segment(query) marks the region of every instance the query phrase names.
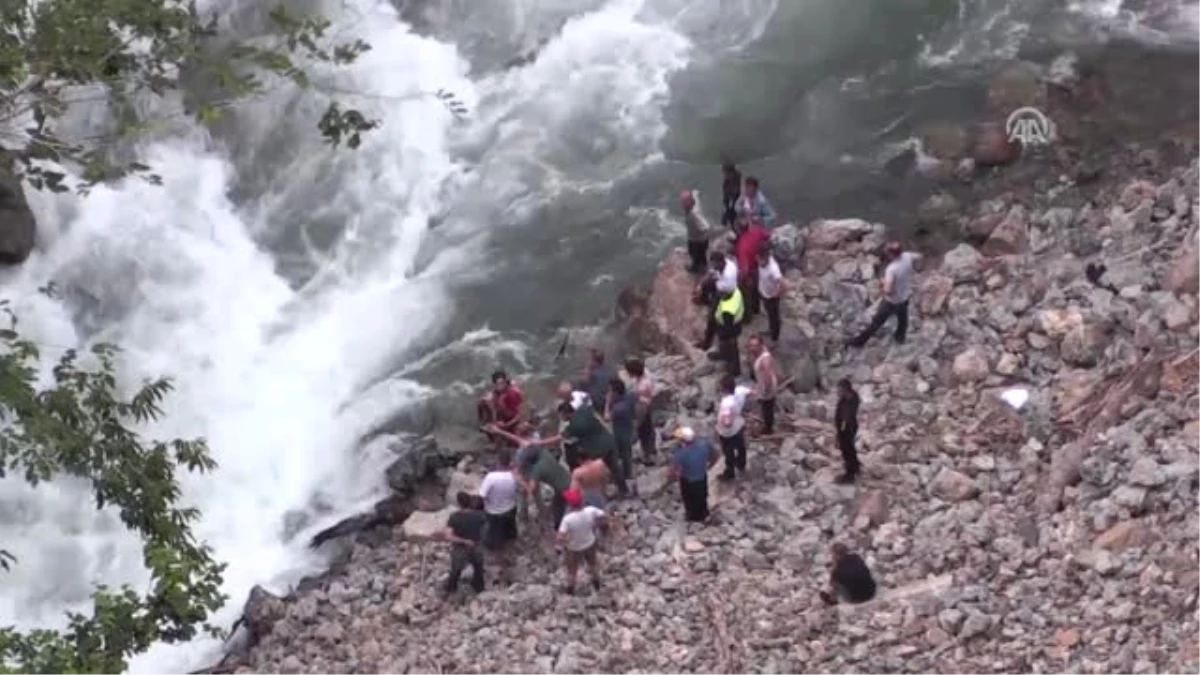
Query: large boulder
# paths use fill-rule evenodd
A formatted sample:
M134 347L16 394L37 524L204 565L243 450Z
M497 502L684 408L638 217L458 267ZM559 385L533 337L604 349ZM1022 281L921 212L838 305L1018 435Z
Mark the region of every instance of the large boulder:
M959 244L943 255L941 268L942 272L948 275L956 283L976 282L982 279L985 261L980 252L968 244Z
M626 290L618 300L618 319L622 322L625 337L631 352L640 353L664 351L676 354L687 354L694 349L691 345L702 337L706 321L706 307L695 303L692 299L697 280L687 269L689 260L684 250L676 249L660 264L652 286L648 293L638 290Z
M804 252L804 238L798 227L792 223L788 223L772 230L771 239L772 255L784 270L798 267Z
M386 480L394 494L402 498L414 497L417 488L440 468L446 465L447 461L440 452L436 440L427 436L419 437L404 435L388 439L389 447L396 457L386 469Z
M807 233L806 242L809 249L836 249L848 243L861 240L875 230L874 226L866 221L854 218L846 219L823 219L817 220L810 224Z
M1007 131L1002 123L994 122L987 122L977 127L971 146L971 156L977 166L982 167L998 166L1012 163L1020 157L1020 145L1010 140Z
M1174 260L1167 272L1163 281L1163 288L1177 294L1197 294L1200 289L1200 250L1194 242Z
M283 599L271 593L259 585L255 585L251 590L244 608L242 618L246 629L256 638L270 634L274 624L282 618L286 612L286 606Z
M986 379L990 373L990 367L988 353L983 347L974 346L958 354L953 361L952 370L955 381L959 383L973 383L980 382Z
M1085 321L1069 330L1064 337L1060 349L1060 354L1064 362L1070 365L1081 368L1088 368L1096 366L1101 360L1110 342L1110 333L1107 327L1100 322L1092 321Z
M1016 204L990 233L982 248L982 254L991 257L1010 255L1018 255L1024 252L1028 246L1028 231L1025 211L1022 206Z
M35 247L36 241L36 221L29 207L19 180L7 175L7 167L0 166L0 264L13 265L23 263ZM0 162L5 162L5 157L0 153Z

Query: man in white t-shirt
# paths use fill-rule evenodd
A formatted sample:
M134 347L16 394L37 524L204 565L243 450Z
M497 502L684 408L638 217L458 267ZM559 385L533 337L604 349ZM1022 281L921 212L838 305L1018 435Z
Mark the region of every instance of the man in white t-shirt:
M736 260L719 251L715 251L710 255L708 275L701 284L699 290L699 302L708 308L706 325L703 339L696 344L697 348L707 351L711 347L717 331L715 312L717 305L722 297L738 287L739 268Z
M861 347L894 315L898 319L894 337L896 343L902 345L905 341L908 321L908 306L912 293L915 274L914 263L921 257L917 253L904 251L898 242L892 241L885 246L884 256L888 263L884 274L880 304L868 326L855 337L847 341L847 345L853 347Z
M724 458L724 470L720 479L729 480L735 478L738 472L745 473L747 449L743 411L747 399L752 390L748 387L737 385L733 375L727 374L722 377L719 386L720 399L717 421L715 428Z
M600 575L597 557L597 538L599 530L604 526L608 515L602 510L592 506L585 506L582 493L576 489L567 489L563 495L569 510L563 518L555 542L564 547L564 559L567 577L566 593L574 594L578 572L581 561L587 565L592 579L593 587L598 591L601 586Z
M769 242L765 242L759 249L757 253L758 274L757 279L758 291L768 319L769 333L772 343L776 343L779 339L781 330L781 319L780 306L782 295L787 291L787 285L777 262L772 255Z
M502 448L498 453L496 468L486 474L479 488L479 495L483 500L487 521L487 527L484 540L485 547L494 550L499 549L517 538L517 509L518 483L511 469L512 458L511 453L507 448Z

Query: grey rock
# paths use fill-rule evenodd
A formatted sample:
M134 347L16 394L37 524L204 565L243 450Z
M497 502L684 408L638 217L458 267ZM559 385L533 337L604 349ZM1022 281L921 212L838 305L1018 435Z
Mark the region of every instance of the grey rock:
M15 265L24 262L33 250L36 243L36 220L26 200L21 182L14 178L0 177L0 265ZM0 150L0 163L11 164L13 160L7 153ZM0 175L8 175L8 166L2 166L0 170Z
M1162 468L1153 459L1146 457L1140 457L1134 462L1129 474L1129 481L1132 485L1152 488L1157 487L1166 482L1166 477Z

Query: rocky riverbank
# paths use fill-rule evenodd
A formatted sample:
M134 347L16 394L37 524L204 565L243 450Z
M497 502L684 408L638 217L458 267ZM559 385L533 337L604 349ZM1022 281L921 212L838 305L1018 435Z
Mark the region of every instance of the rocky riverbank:
M846 350L841 342L868 317L885 227L858 220L824 220L776 232L793 290L785 305L785 335L776 351L793 383L781 402L788 434L751 443L749 477L733 486L715 485L717 523L684 527L680 505L661 468L642 472L639 497L613 505L623 525L602 552L608 584L602 591L569 598L561 593L561 571L549 544L527 529L509 569L490 568L487 591L443 601L438 588L448 566L446 547L420 538L446 493L480 478L479 463L447 454L428 443L401 443L399 465L388 476L397 493L377 512L332 534L364 530L323 545L345 548L333 570L279 599L258 590L246 612L256 643L227 658L222 668L239 672L885 672L1193 672L1197 669L1198 491L1197 162L1137 167L1142 177L1090 186L1094 196L1080 208L1068 179L1057 191L1016 193L963 208L953 217L970 240L922 266L908 343L897 347L881 335L863 350ZM703 324L680 251L663 262L651 290L622 294L617 321L632 349L650 352L649 364L666 390L660 400L664 430L680 423L711 429L716 376L712 364L689 345ZM884 591L866 606L826 608L817 599L829 545L836 537L865 554ZM866 473L858 486L837 486L830 383L845 375L855 382L864 401L862 455ZM999 396L1014 387L1028 392L1028 401L1016 410ZM1087 280L1086 263L1106 265L1100 286Z

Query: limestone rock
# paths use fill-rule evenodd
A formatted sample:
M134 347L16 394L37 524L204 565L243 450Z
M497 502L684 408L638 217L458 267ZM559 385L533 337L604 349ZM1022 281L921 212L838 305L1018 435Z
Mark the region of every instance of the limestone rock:
M943 468L934 479L931 485L931 493L936 497L945 501L958 502L972 499L979 494L979 488L973 480L964 474L948 468Z
M1025 211L1021 206L1017 205L1012 208L1004 218L991 232L981 250L984 255L991 257L1010 255L1018 255L1026 251L1029 243Z
M958 354L953 361L952 370L955 380L960 383L972 383L984 381L990 373L989 359L986 350L980 347L972 347Z
M1163 288L1177 294L1190 294L1195 295L1200 293L1200 249L1193 243L1173 261L1163 281Z
M1061 357L1067 363L1076 367L1085 368L1096 366L1103 356L1104 351L1110 343L1108 330L1103 326L1096 323L1084 323L1073 328L1064 336L1061 348Z
M974 248L967 244L959 244L943 255L942 263L942 273L948 275L956 283L972 282L981 280L983 275L984 260L982 255Z
M1155 538L1151 531L1139 520L1128 520L1115 524L1096 538L1093 544L1094 548L1116 551L1143 546L1151 542Z
M850 242L860 240L874 230L874 226L861 219L850 218L848 219L824 219L815 221L809 225L806 241L808 249L837 249Z
M954 280L944 274L934 273L922 277L918 282L919 290L918 297L922 316L936 316L941 314L954 287Z

